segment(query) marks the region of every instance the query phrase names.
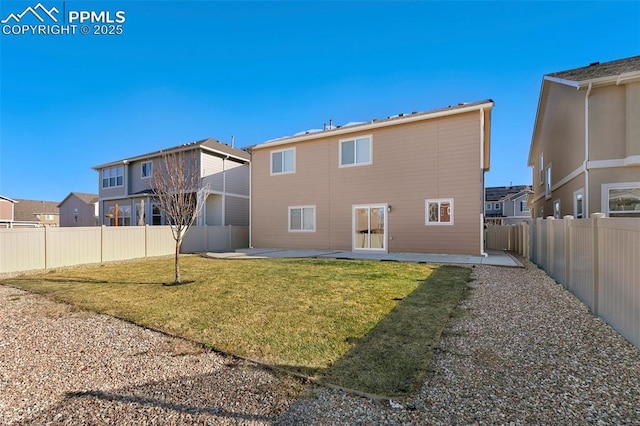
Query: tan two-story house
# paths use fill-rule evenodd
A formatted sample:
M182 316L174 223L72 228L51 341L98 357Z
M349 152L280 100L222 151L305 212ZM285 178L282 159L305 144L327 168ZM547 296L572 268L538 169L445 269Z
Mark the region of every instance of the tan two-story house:
M533 193L530 203L533 217L539 217L572 215L576 218L586 218L593 213L602 211L607 217L640 216L640 56L627 58L549 74L543 77L538 107L528 161L528 165L533 168Z
M404 114L379 120L308 132L259 144L252 148L252 168L251 245L258 248L292 248L379 252L449 253L478 255L483 253L484 174L489 168L490 122L493 101L488 100L419 113Z
M164 153L183 151L186 158L195 158L195 167L199 167L199 175L207 192L205 202L200 214L196 221L195 225L224 226L228 225L247 226L249 222L249 169L250 155L246 152L210 138L92 167L99 173L98 186L98 225L119 226L163 225L169 223L161 208L154 190L153 170L161 167Z

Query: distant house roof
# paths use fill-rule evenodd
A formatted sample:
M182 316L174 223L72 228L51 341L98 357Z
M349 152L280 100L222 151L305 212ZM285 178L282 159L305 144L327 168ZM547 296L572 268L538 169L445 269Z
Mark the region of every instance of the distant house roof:
M494 105L493 100L489 99L483 101L468 103L460 103L455 105L423 112L415 112L399 114L387 117L383 119L373 119L367 122L351 122L341 126L335 126L331 125L323 129L313 129L297 133L292 136L287 136L270 140L251 147L250 150L257 149L321 138L328 136L328 135L335 136L356 131L364 131L381 127L385 127L403 123L419 121L449 115L484 109L490 110Z
M85 203L88 204L93 204L98 201L98 195L96 194L88 193L72 192L60 202L57 207L60 207L70 196L74 195Z
M515 200L524 196L526 196L532 193L533 192L530 187L528 187L516 193L508 194L498 201L510 201Z
M571 85L578 87L591 83L609 83L623 80L640 78L640 56L631 57L602 63L595 62L587 66L563 71L555 72L545 75L545 79L565 83L574 82Z
M54 201L27 200L25 199L15 199L16 203L14 206L14 221L38 222L39 220L35 215L42 215L46 214L59 216L58 202Z
M513 186L491 187L485 188L485 201L490 202L495 202L502 201L506 197L513 195L518 194L523 191L530 190L530 186L526 185L517 185Z
M242 161L249 162L251 157L249 153L244 150L235 148L212 138L209 138L201 140L183 144L168 148L128 158L99 165L93 167L94 170L98 170L103 168L117 165L121 165L123 161L130 162L157 157L158 157L165 153L175 151L184 151L196 149L200 149L217 154L221 156L229 156Z

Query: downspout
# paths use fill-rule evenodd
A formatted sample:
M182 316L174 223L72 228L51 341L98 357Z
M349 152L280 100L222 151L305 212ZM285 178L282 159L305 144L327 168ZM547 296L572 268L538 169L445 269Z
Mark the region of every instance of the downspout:
M481 182L481 205L482 207L480 213L480 252L481 256L489 256L485 251L484 211L485 205L485 199L486 195L485 190L485 180L484 157L485 133L485 119L484 108L480 108L480 160Z
M228 154L226 158L222 158L223 172L223 179L222 210L222 226L226 226L226 160L230 159Z
M583 202L584 203L583 208L584 213L583 216L585 218L589 218L589 170L588 166L589 154L589 99L592 88L592 83L589 82L585 97L585 111L584 115L585 119L584 130L585 133L584 138L585 139L584 146L584 162L583 164L585 176L585 186Z
M252 162L250 159L249 164L249 219L249 244L248 242L249 248L253 248L252 241Z

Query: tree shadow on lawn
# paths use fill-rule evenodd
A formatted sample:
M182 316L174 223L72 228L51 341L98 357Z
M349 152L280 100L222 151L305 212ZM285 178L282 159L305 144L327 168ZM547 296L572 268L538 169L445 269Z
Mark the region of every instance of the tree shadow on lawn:
M441 335L458 304L468 293L471 269L452 266L440 266L422 284L403 300L368 334L361 339L357 340L355 346L331 367L322 374L320 382L375 396L386 397L406 396L414 391L423 383L430 368L434 349L438 346Z

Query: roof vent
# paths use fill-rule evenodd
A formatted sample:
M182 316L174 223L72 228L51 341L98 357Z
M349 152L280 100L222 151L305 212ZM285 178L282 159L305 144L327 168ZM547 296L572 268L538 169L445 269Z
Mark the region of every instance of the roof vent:
M600 64L600 62L592 62L594 63L590 63L589 66L595 66Z

